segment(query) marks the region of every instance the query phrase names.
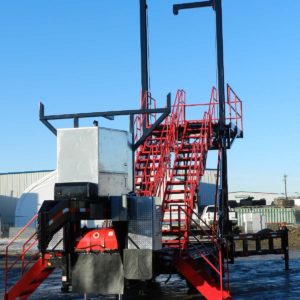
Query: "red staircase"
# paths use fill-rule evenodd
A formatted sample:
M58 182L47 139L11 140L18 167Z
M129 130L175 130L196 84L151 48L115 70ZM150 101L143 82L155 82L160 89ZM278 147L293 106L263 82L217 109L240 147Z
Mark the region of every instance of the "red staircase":
M182 274L189 282L191 284L207 299L231 299L229 292L225 290L223 290L222 286L220 287L219 283L207 272L205 268L200 266L192 259L188 256L180 256L176 261L175 265L178 272ZM218 273L220 277L222 275Z
M173 249L175 254L174 259L174 264L178 271L207 299L230 299L229 285L223 290L223 277L227 270L224 268L221 247L218 241L216 233L213 228L204 222L194 210L197 204L197 195L199 183L205 171L207 153L211 149L219 149L214 142L214 131L218 125L218 100L217 91L213 87L210 101L207 105L207 111L203 113L203 118L199 120L186 120L186 108L193 105L186 105L184 92L184 101L180 101L184 91L178 91L171 115L165 120L164 124L155 131L138 150L135 165L136 177L135 182L138 194L148 196L162 196L162 223L163 245L165 249ZM229 130L228 148L236 137L242 137L242 105L240 100L228 85L227 92L227 115L226 119ZM201 232L202 240L194 233L195 229ZM142 133L141 125L137 127L137 132Z
M48 276L53 272L54 268L48 265L49 264L48 259L44 258L39 258L21 278L5 295L5 300L13 300L17 299L24 300L28 299L30 296Z
M39 252L33 250L37 243L37 235L35 231L22 245L21 254L14 259L10 264L9 259L15 251L15 249L10 253L11 246L16 242L37 219L37 215L35 215L20 231L15 238L10 241L6 248L5 263L4 286L4 300L13 300L17 299L24 300L28 299L30 296L47 277L51 274L54 269L49 261L49 255L45 255L45 257L40 257ZM11 283L10 276L13 270L15 271L20 269L20 277L17 282Z
M175 267L179 273L185 277L187 281L191 284L207 299L231 299L229 291L229 275L228 266L223 264L222 249L221 245L216 236L212 235L213 231L208 231L209 225L205 223L197 213L188 206L179 205L177 208L178 215L185 216L188 224L190 225L188 233L188 240L185 245L185 249L180 250L179 254L175 254L174 259ZM180 229L178 234L184 237L186 233L185 227ZM223 283L225 277L227 280L227 285L224 290ZM196 234L192 228L192 227L197 228L200 233ZM205 226L205 228L199 224L199 219ZM201 238L201 236L206 238Z
M162 203L163 219L163 223L170 223L170 228L164 230L164 234L175 235L175 240L163 240L164 245L175 243L176 244L178 238L177 234L179 225L180 222L180 231L184 230L185 232L181 238L183 238L183 248L185 248L188 241L188 233L189 225L185 216L177 213L176 209L181 205L184 207L194 208L196 204L196 197L197 189L201 176L203 176L205 168L206 157L208 150L208 145L211 139L211 120L205 115L204 121L197 123L186 121L183 126L181 140L175 151L175 156L170 179L167 181ZM195 130L193 125L197 125L201 128ZM181 219L174 219L173 214ZM175 210L173 204L176 204ZM172 228L174 224L176 228Z
M172 110L171 115L167 117L159 128L153 131L151 135L147 138L143 145L140 146L137 152L135 164L135 179L136 193L141 196L160 196L164 188L163 184L167 181L170 159L170 155L176 140L176 128L183 122L184 118L185 93L183 90L179 90L176 95L175 101ZM144 116L140 115L135 118L136 135L135 136L136 140L143 135L143 128ZM149 95L150 94L146 92L141 102L142 107L146 100L149 104L149 98L152 99ZM145 126L149 127L152 125L149 121ZM156 120L156 116L151 119Z

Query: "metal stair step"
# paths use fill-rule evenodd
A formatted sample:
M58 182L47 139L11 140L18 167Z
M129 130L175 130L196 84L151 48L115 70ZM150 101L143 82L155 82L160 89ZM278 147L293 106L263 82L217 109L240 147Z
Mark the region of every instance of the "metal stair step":
M172 230L166 229L162 229L162 233L167 234L165 233L170 234L176 234L180 233L185 229L178 230L180 229L170 229Z
M180 204L184 205L185 203L184 199L173 199L169 200L164 200L164 202L162 203L168 204L172 204L172 203L176 204Z
M165 244L181 244L185 242L183 240L179 240L173 239L171 240L164 240L162 241L164 245Z
M167 181L167 184L170 185L185 185L186 181L182 180L183 181Z
M168 190L167 189L166 194L180 194L185 193L185 192L184 188L183 190Z
M177 170L186 170L190 168L191 167L193 167L193 164L192 166L190 165L186 165L184 166L175 166L174 169Z
M146 159L144 158L140 159L142 158L138 158L136 162L137 163L143 163L149 161L158 161L161 159L159 158L152 158Z

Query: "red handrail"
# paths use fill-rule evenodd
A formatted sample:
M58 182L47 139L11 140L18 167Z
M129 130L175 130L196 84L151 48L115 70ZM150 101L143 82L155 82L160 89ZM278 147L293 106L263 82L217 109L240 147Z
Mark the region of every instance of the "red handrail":
M135 127L134 140L136 141L142 136L143 132L143 124L146 118L146 128L150 128L151 124L155 123L157 116L156 118L156 113L152 113L150 114L143 114L135 116L134 121L134 129ZM150 92L146 91L143 95L141 93L140 103L140 107L142 108L146 105L149 109L153 108L154 110L156 107L156 100L152 97ZM148 116L153 119L148 120L147 116Z
M212 255L217 262L218 260L219 270L199 249L195 247L191 244L194 248L197 254L199 254L201 258L203 258L206 263L218 274L219 278L219 282L220 286L221 294L223 294L223 266L222 249L220 245L215 239L211 239L217 250L217 258L214 254L210 253L210 255ZM201 230L203 229L192 219L192 215L194 214L201 219L197 213L195 213L192 209L192 214L189 216L182 206L178 205L178 212L180 213L181 209L187 217L191 219L190 220L195 222L196 226ZM201 241L195 236L194 236L199 243L201 244L204 249L209 250L202 241ZM228 285L228 290L229 288L229 276L227 273Z
M151 143L151 135L145 142L149 152L146 160L143 166L144 171L141 179L135 183L142 182L143 190L137 192L145 196L159 196L169 175L169 170L170 154L174 146L176 139L176 132L179 125L184 123L185 117L185 90L178 90L176 96L174 104L172 107L172 113L165 120L162 127L160 135L157 139L156 143ZM143 121L143 120L140 116L139 123L136 127L136 132L140 134L141 130L140 127ZM141 145L140 150L137 154L136 163L138 166L138 159L143 153L144 149ZM136 138L139 137L137 133Z
M172 182L172 178L177 174L176 169L176 165L180 159L181 151L185 145L186 138L189 138L189 146L191 149L185 159L188 167L184 180L183 204L177 206L179 230L182 233L178 239L178 246L180 250L186 248L189 240L191 222L193 214L194 200L199 182L204 173L205 169L207 153L213 142L213 128L219 121L219 103L217 91L213 86L211 93L209 103L203 104L191 104L187 105L185 99L185 93L182 89L177 92L170 116L166 118L161 129L160 136L147 140L140 150L137 155L142 155L144 150L143 146L147 146L149 153L148 158L144 160L143 167L147 172L145 171L141 180L145 184L142 193L149 196L156 195L163 191L162 212L164 221L164 214L170 207L170 231L173 226L172 205L165 203L172 203L171 198L171 193L167 193L169 185L168 181ZM226 121L237 130L243 130L242 117L242 103L228 84L227 88ZM202 119L197 121L201 125L199 131L190 139L185 133L189 123L193 123L193 121L186 121L186 109L189 107L198 107L202 107L207 106ZM219 252L220 269L218 270L221 281L222 279L223 269L221 248L217 240L214 226L211 233L201 228L217 248ZM142 126L145 116L140 115L136 119L136 138L142 134ZM173 167L168 166L170 165L170 152L174 152L174 156ZM187 216L183 218L180 213L181 209ZM207 228L211 228L202 219L202 224L206 224ZM223 282L220 282L220 287L223 291ZM214 215L214 221L216 221L216 209ZM206 262L214 269L210 261ZM179 131L183 136L178 136ZM205 256L204 261L208 260ZM144 95L143 102L146 99Z
M24 243L22 246L21 254L9 265L8 263L9 253L9 249L12 244L17 240L34 221L36 221L38 215L36 213L29 221L17 234L8 244L6 247L5 252L5 259L4 280L4 292L5 296L7 294L8 278L8 274L11 269L15 266L18 261L21 261L21 274L22 274L28 265L29 263L25 264L25 255L33 246L37 241L37 239L36 239L32 241L33 238L36 237L36 233L32 234ZM26 248L25 246L30 242L29 246Z
M230 85L227 84L227 104L229 108L228 115L226 119L230 121L229 122L233 123L234 126L241 131L243 131L243 117L242 102L230 86Z
M171 115L166 121L162 131L165 132L160 138L159 144L160 146L159 162L157 168L157 172L155 173L153 183L150 190L150 195L157 195L158 190L160 195L160 188L164 181L166 181L168 176L168 167L170 159L170 153L172 149L176 140L175 136L176 134L176 130L180 124L184 123L185 117L185 109L184 105L186 100L185 99L185 90L178 90L176 96ZM165 135L165 140L162 136Z

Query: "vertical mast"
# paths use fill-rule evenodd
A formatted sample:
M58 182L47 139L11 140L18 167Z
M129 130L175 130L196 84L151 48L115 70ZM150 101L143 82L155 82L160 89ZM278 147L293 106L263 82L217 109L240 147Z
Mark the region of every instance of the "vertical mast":
M223 40L222 11L222 5L221 0L214 0L214 7L216 19L216 33L217 55L217 62L218 84L219 111L219 133L221 152L221 173L220 187L221 193L219 199L219 209L220 213L219 220L220 231L221 235L228 233L229 229L229 223L228 200L228 176L227 163L226 122L225 99L224 72L224 63Z
M140 0L140 33L141 65L141 76L142 94L142 98L148 90L148 57L148 46L147 25L147 1L145 0ZM148 116L144 119L143 124L143 128L144 130L146 126L148 121ZM148 107L148 100L147 102L146 100L141 108L143 109L147 109Z
M229 224L228 201L228 188L227 165L227 140L226 123L225 100L224 68L223 38L222 17L222 5L221 0L212 0L208 1L204 1L189 3L179 4L173 5L173 12L177 15L180 10L207 7L213 7L215 12L216 32L217 58L218 89L219 107L219 142L221 153L220 187L219 204L219 213L220 211L219 221L220 233L222 236L228 234L230 229Z

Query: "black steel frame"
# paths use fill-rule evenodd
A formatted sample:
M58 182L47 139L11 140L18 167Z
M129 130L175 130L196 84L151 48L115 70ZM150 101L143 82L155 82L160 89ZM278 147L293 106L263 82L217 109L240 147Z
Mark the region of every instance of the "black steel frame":
M74 124L74 128L79 127L79 119L85 118L89 118L102 117L113 121L115 116L124 116L128 115L130 120L130 130L133 138L134 130L134 115L150 114L157 113L162 115L149 127L143 130L143 134L140 139L136 142L132 141L132 148L134 152L146 139L161 123L171 112L171 96L170 92L167 96L167 104L165 108L147 109L143 109L112 111L101 112L79 113L68 114L52 115L45 115L45 107L43 103L40 103L39 116L40 121L55 135L57 135L57 129L48 121L59 120L73 119Z
M171 112L171 96L170 92L167 96L167 104L165 108L147 109L126 110L116 111L97 112L85 113L62 114L60 115L45 115L45 107L43 103L40 103L39 114L39 118L42 123L55 135L57 135L57 129L48 121L59 120L73 119L74 127L75 128L79 127L79 119L85 118L89 118L102 117L113 121L115 116L129 116L130 130L132 142L131 144L132 150L132 173L134 177L135 171L134 162L135 156L135 152L140 145L142 145L147 138L164 120ZM139 140L135 142L134 137L134 116L142 114L152 114L157 113L161 114L157 120L149 127L143 127L143 133ZM135 186L133 182L132 190L135 191Z
M279 254L283 254L283 257L285 265L285 270L289 270L289 261L288 234L288 230L285 226L279 230L275 231L269 231L256 233L242 234L232 234L228 239L230 247L229 248L229 258L233 264L236 257L246 257L256 255ZM255 242L255 249L249 249L249 241ZM280 239L280 246L275 247L274 242L275 239ZM242 248L237 250L236 242L242 242ZM267 245L262 249L262 241L268 241Z
M210 1L203 1L190 3L178 4L173 5L173 12L176 16L180 10L198 8L207 7L211 7L215 10L216 26L216 33L217 55L218 90L219 100L219 142L221 153L221 175L220 186L219 209L219 222L220 234L223 236L228 234L231 230L229 219L228 202L228 193L227 148L226 116L225 111L225 94L224 71L223 37L222 18L222 4L221 0L212 0Z
M39 114L39 120L55 135L57 135L57 129L49 121L60 120L73 119L74 128L79 127L79 120L83 118L91 118L102 117L113 121L115 116L129 116L130 130L132 137L132 149L133 175L134 173L134 153L138 147L144 143L146 139L163 121L171 112L171 96L170 92L167 96L167 104L165 108L150 109L148 105L148 101L144 101L142 109L134 110L111 111L101 112L80 113L53 115L45 115L45 107L43 103L40 103ZM140 4L140 33L141 55L141 75L142 97L149 92L148 81L149 83L148 66L148 43L147 20L147 0L139 0ZM134 141L134 115L146 114L142 125L143 129L142 134L138 141ZM149 126L149 115L155 113L161 114L155 122Z

